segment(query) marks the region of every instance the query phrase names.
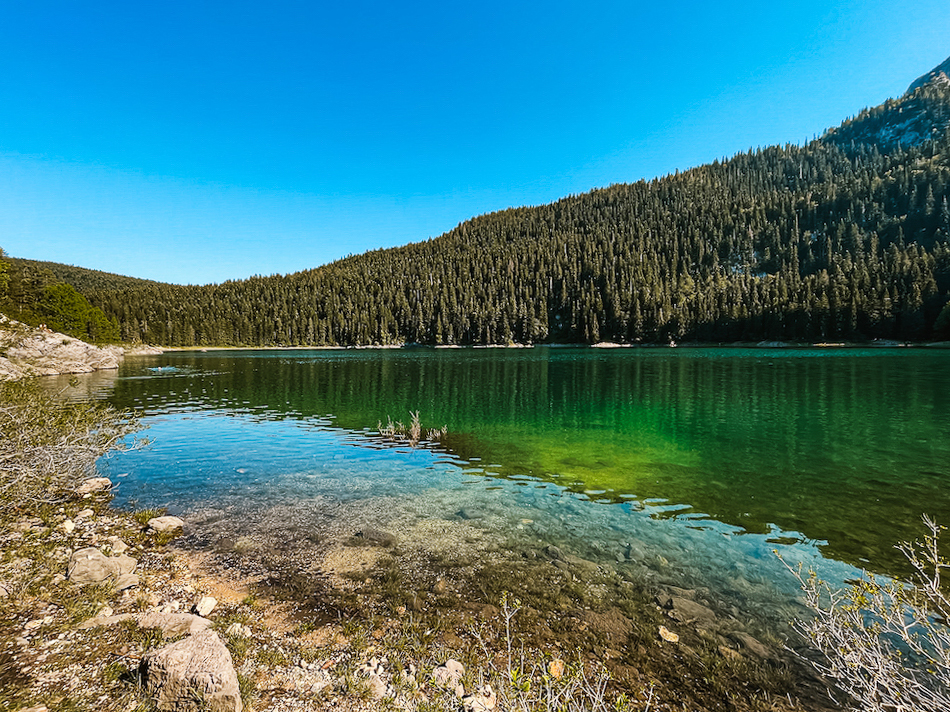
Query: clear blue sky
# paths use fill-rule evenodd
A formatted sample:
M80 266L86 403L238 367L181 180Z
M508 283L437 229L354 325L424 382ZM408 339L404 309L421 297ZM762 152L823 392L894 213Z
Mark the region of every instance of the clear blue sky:
M950 4L945 0L803 0L795 2L516 2L332 2L48 2L34 0L0 5L0 245L10 254L172 282L203 283L308 269L346 255L435 237L470 217L512 206L539 204L602 186L657 176L766 144L803 142L863 108L902 94L911 81L950 56Z

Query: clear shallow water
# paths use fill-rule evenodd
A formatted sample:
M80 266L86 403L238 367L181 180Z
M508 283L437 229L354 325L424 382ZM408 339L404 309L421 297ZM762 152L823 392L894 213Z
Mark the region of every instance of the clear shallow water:
M853 577L856 566L887 574L903 572L894 544L920 536L922 512L950 523L950 353L923 350L587 349L540 348L527 350L297 351L183 353L128 359L114 377L97 375L83 382L89 395L144 412L152 445L141 451L104 458L99 469L119 483L118 500L187 514L211 506L245 514L312 501L346 503L384 499L393 516L459 518L459 512L502 536L557 543L584 557L638 567L636 575L676 585L711 587L750 610L784 605L794 594L793 582L771 551L817 566L832 581ZM405 420L417 409L425 426L447 426L449 435L440 448L407 448L384 443L374 436L378 421Z

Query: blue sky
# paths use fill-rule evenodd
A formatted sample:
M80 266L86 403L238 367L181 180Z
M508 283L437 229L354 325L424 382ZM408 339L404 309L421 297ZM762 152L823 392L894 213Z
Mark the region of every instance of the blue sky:
M912 80L950 56L950 7L945 0L899 3L869 0L778 2L477 2L173 2L33 2L0 4L0 246L12 255L179 283L203 283L308 269L349 254L433 238L472 216L513 206L539 204L606 185L662 175L759 146L803 142L863 108L901 94Z

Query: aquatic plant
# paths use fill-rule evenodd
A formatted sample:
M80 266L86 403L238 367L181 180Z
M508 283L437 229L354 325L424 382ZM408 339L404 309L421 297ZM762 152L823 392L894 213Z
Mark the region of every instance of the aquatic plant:
M813 665L848 695L851 709L867 712L913 712L950 709L950 602L941 575L950 565L940 554L937 541L943 529L925 515L924 520L928 530L923 542L903 543L897 547L912 565L913 573L909 580L881 580L869 575L841 590L832 588L812 571L804 575L801 567L788 567L800 582L808 606L815 614L813 618L799 623L798 628L823 655Z
M377 424L377 431L379 435L388 440L407 442L412 447L416 447L423 439L423 428L421 423L419 411L410 412L411 419L408 426L399 421L394 423L391 417L387 415L387 425L383 426L380 420ZM430 428L425 431L425 441L432 442L439 442L447 433L447 425L440 428Z

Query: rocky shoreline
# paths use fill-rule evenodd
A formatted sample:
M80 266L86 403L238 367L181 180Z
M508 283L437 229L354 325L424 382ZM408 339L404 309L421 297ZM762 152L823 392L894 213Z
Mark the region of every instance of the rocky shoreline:
M297 556L282 556L276 547L220 539L210 531L155 512L126 513L110 508L109 480L97 478L86 483L62 506L19 517L0 530L4 555L0 570L0 709L39 711L66 708L131 711L138 709L284 710L443 710L544 709L538 694L558 694L574 700L566 709L687 710L774 710L831 709L813 690L798 701L799 687L780 651L725 623L700 592L671 589L644 591L601 566L551 546L528 553L498 548L474 561L458 546L458 557L413 546L388 532L365 527L309 550L319 565L304 572Z
M0 380L16 380L29 377L87 373L102 370L117 369L121 360L125 356L163 353L162 349L149 346L130 347L112 346L97 347L72 337L41 327L30 327L0 314Z

